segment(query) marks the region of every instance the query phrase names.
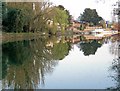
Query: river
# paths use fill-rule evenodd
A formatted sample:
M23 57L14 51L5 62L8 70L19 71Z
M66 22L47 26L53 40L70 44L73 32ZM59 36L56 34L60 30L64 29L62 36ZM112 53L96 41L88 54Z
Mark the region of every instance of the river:
M118 45L119 41L116 36L109 37L103 38L95 38L89 39L88 37L82 36L61 36L57 37L53 36L51 37L42 37L38 39L27 40L10 42L4 43L2 45L2 80L1 78L2 84L2 88L5 89L118 89L120 85L119 79L120 80L119 74L120 70L118 55Z

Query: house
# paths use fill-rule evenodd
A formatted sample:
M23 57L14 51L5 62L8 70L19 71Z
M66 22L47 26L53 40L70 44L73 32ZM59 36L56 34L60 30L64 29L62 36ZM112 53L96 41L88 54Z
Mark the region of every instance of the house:
M73 25L72 26L76 28L79 28L81 24L79 21L74 20L73 23Z

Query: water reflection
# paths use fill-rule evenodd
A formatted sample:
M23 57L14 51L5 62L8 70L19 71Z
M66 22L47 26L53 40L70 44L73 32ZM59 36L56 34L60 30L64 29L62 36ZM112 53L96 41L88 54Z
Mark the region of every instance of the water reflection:
M62 42L62 41L58 43L54 43L54 45L52 48L48 48L48 46L46 46L47 41L44 40L46 39L41 39L37 40L25 41L20 41L8 43L2 45L2 54L3 52L2 61L2 68L3 72L2 74L3 84L3 88L12 88L19 89L17 88L26 89L32 89L37 88L38 84L44 84L44 75L47 73L51 73L58 62L57 60L63 59L68 53L70 48L69 49L69 44L67 43Z
M120 36L119 38L120 34L119 34L113 37L112 38L111 45L110 43L110 47L109 50L110 48L110 53L115 56L114 57L112 64L111 69L114 73L114 74L110 76L116 81L116 86L108 88L111 90L109 91L120 91ZM116 42L116 40L117 40L117 41Z
M100 42L96 40L92 40L92 41L87 42L83 43L85 42L81 43L80 44L80 50L83 51L84 55L87 56L91 55L92 53L94 56L98 48L102 46L102 42L101 44Z
M69 55L70 50L73 48L74 44L79 48L79 51L82 51L84 55L84 56L95 55L96 51L97 53L98 48L100 48L110 40L112 40L109 38L92 39L88 39L84 36L67 36L57 37L53 36L51 37L47 37L38 39L19 41L6 43L2 44L2 54L3 52L2 59L2 80L3 88L22 89L34 89L39 88L40 83L42 85L46 84L45 83L45 76L47 73L51 74L60 60L62 60L68 55ZM112 38L113 42L110 43L113 44L114 42L114 38L113 40ZM112 50L110 46L110 48L110 53Z
M114 75L110 76L116 81L116 86L114 87L110 87L110 89L109 87L110 91L120 91L120 58L116 59L114 59L111 69L112 69L113 72L114 70Z

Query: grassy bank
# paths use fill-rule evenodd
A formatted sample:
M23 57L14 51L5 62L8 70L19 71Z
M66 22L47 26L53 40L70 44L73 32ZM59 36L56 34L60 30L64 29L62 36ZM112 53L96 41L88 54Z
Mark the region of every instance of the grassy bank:
M37 39L41 37L42 36L44 36L42 34L38 33L2 33L2 35L0 35L0 40L1 38L3 43L6 42L10 42L17 41L26 40Z

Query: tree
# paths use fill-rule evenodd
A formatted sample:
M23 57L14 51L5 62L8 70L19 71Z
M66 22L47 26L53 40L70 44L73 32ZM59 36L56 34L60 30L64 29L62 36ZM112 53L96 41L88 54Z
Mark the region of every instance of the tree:
M65 11L68 16L68 21L70 22L68 22L70 25L71 16L69 10L66 10L64 6L60 5L56 6L61 10Z
M5 31L8 32L22 32L23 30L23 28L26 24L27 26L31 23L29 23L31 20L33 15L33 11L31 7L32 7L32 3L28 3L18 2L11 2L9 3L4 3L6 4L2 3L4 6L5 4L4 8L5 6L5 10L3 10L4 12L3 13L5 16L3 19L2 23L4 29L5 27Z
M100 17L96 11L96 9L94 9L86 8L83 13L83 15L82 13L80 18L82 18L79 20L87 22L92 24L93 22L94 25L98 25L100 20L103 20L102 17Z
M68 17L69 17L65 10L63 10L55 6L56 7L52 7L52 11L47 15L45 16L52 21L53 21L53 23L50 30L51 33L54 34L58 31L58 27L60 29L63 34L65 32L65 28L68 24ZM49 15L49 16L48 17L48 15Z
M71 16L69 10L65 10L67 15L68 15L68 21L69 25L71 22L72 14Z
M3 24L2 22L3 26L7 27L6 31L9 32L22 32L22 31L24 24L24 18L23 20L24 16L23 18L22 13L20 10L12 8L10 8L7 13L7 18L6 16L3 20Z
M52 3L48 2L50 1L45 1L43 2L33 2L35 3L29 2L13 2L3 3L3 8L2 15L4 15L3 18L3 22L2 20L3 27L6 32L35 32L39 31L40 32L44 32L42 31L49 33L49 32L53 32L54 35L55 33L59 26L63 32L65 28L69 23L70 21L70 14L68 10L65 10L64 6L61 5L57 6L52 6ZM50 26L46 23L49 21L53 21L53 27L48 27ZM6 10L7 8L7 12Z
M62 10L65 10L64 6L60 5L58 5L58 8Z
M43 29L44 26L44 29L46 25L46 21L49 19L44 16L47 15L51 10L48 8L51 7L51 2L50 4L47 0L46 2L33 2L35 3L29 2L14 2L2 3L3 8L2 15L4 15L2 23L3 27L4 28L6 32L20 32L18 31L23 32L21 31L26 32L32 32L39 31Z

